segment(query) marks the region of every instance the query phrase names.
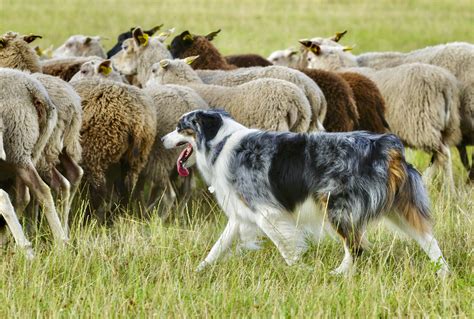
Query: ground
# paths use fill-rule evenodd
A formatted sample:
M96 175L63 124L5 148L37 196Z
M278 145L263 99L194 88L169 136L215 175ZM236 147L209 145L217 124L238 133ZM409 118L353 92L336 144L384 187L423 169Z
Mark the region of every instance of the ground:
M439 185L430 185L436 236L451 268L452 275L443 282L434 275L436 268L414 243L393 235L384 227L373 227L369 234L373 247L358 260L358 272L348 279L331 276L328 272L339 264L344 254L340 243L328 239L313 245L300 264L288 268L272 244L267 242L262 250L227 259L200 274L193 271L205 256L225 226L225 219L208 194L199 196L190 210L163 224L159 218L140 219L131 211L110 227L81 223L84 201L77 200L70 245L64 249L53 245L47 227L41 227L32 238L37 257L33 262L28 261L11 244L0 251L0 317L190 317L409 317L474 317L473 304L473 219L474 187L463 185L465 178L457 153L453 150L458 194L450 195ZM44 35L38 43L43 49L52 44L58 46L71 34L99 35L110 38L103 43L109 49L119 33L137 24L147 28L163 23L165 28L176 27L178 33L188 28L192 33L202 34L222 28L214 43L224 53L258 53L266 56L274 50L297 45L297 39L349 30L344 43L357 45L354 53L388 50L404 51L452 41L474 42L474 6L471 0L449 1L330 1L240 1L128 1L0 0L0 33L10 30ZM421 171L428 165L429 156L422 152L408 151L408 159Z

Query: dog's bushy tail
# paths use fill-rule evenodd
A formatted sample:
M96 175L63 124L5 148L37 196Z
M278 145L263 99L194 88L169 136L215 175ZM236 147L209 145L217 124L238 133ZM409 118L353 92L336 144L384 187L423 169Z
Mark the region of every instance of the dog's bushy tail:
M389 194L391 194L393 206L405 221L420 233L424 233L430 230L430 207L428 195L420 174L412 165L406 162L401 152L394 151L390 154L389 171Z

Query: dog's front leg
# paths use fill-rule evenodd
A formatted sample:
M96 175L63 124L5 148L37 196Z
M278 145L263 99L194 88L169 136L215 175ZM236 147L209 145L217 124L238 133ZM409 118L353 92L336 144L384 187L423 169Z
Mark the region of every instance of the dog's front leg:
M197 268L197 271L201 271L209 265L214 263L221 257L223 253L229 249L238 233L238 224L230 218L223 232L220 237L214 245L204 261L201 262Z

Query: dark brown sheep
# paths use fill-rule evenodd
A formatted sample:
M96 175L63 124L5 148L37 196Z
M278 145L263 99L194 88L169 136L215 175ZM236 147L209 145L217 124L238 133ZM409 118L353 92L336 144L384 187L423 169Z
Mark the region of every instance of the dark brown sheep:
M352 90L359 115L359 125L354 129L361 130L365 130L378 133L386 133L390 131L389 126L385 119L385 102L379 90L374 82L365 76L352 72L342 72L338 74L348 83Z
M334 72L327 71L316 69L304 69L299 69L299 70L315 81L325 96L327 103L327 110L326 117L323 123L326 130L330 132L342 132L355 130L359 125L358 119L359 117L353 93L349 85L341 76Z
M234 65L240 68L244 67L248 67L261 66L261 67L272 66L273 64L262 56L255 54L238 54L234 55L229 55L224 57L228 64Z
M213 38L221 31L219 30L204 36L197 35L193 35L188 31L183 32L172 40L169 48L170 52L174 58L184 58L198 55L201 57L192 64L193 69L227 70L236 69L237 67L228 63L225 59L211 42Z

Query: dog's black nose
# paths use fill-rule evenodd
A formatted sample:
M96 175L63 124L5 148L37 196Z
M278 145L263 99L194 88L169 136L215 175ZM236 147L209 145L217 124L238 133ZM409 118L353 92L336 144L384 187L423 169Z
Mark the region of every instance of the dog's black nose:
M165 138L166 137L162 137L161 140L162 144L164 142Z

